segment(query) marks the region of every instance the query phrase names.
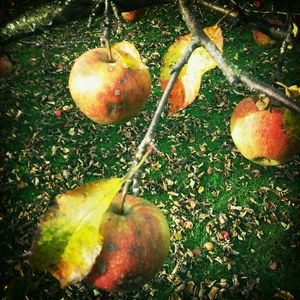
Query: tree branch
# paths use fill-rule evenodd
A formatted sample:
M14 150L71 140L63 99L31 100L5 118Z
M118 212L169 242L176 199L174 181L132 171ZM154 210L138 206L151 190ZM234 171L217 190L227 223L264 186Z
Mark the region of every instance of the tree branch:
M199 4L212 10L224 14L228 14L228 16L239 19L240 22L249 25L253 29L260 31L269 36L273 39L280 41L287 39L288 33L283 26L277 25L273 25L269 23L265 20L255 17L250 14L253 12L245 9L241 9L243 13L242 15L236 10L231 11L231 10L224 8L218 5L212 4L211 2L203 0L199 0ZM284 14L288 14L287 12ZM245 14L248 13L249 15ZM292 38L294 37L289 37Z
M293 36L293 32L292 31L293 27L292 18L290 14L288 17L288 22L289 26L287 38L283 41L280 49L280 53L278 59L276 69L273 76L273 82L280 81L281 81L282 73L282 69L283 65L289 45L290 45L289 40L291 40L291 36Z
M154 145L154 136L155 130L158 124L162 113L167 103L169 96L178 77L181 70L186 63L196 47L198 46L198 41L191 39L190 43L188 47L183 55L172 71L170 79L162 96L159 102L153 117L145 135L143 139L139 145L136 152L132 163L128 172L136 167L136 166L144 154L146 150L148 145ZM132 180L127 180L122 190L123 200L124 201L126 195Z
M263 93L267 96L275 99L282 105L300 114L300 102L295 99L290 98L285 95L274 88L270 85L264 83L252 77L245 72L241 70L236 66L226 60L223 56L222 52L216 47L199 27L193 14L191 11L191 5L189 0L179 0L180 7L183 18L187 25L190 31L198 43L205 47L205 48L215 60L219 68L223 73L231 85L232 84L238 82L242 82L249 90L258 92Z
M89 17L87 27L90 28L96 16L96 11L99 9L100 5L104 3L104 0L96 0L94 6L91 11L91 13Z

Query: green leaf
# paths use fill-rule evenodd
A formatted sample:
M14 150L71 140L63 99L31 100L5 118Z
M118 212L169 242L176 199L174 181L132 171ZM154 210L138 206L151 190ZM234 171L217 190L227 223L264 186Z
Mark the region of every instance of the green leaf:
M297 139L300 140L300 116L296 113L288 109L286 109L283 117L283 121L282 123L283 129L287 135L292 136Z
M113 178L85 184L77 188L56 197L57 206L53 208L45 215L40 224L39 228L32 246L32 251L31 262L33 266L41 270L47 270L51 272L53 276L59 280L62 287L80 280L84 278L90 271L96 258L102 249L103 239L99 232L99 228L101 224L103 215L109 207L111 202L120 189L126 178Z

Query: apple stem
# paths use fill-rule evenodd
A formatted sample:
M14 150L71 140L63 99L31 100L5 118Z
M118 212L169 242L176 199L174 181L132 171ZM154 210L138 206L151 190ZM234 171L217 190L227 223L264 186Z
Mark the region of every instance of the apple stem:
M107 40L105 41L107 50L108 50L109 60L111 63L113 61L112 57L112 53L110 44L109 40Z
M108 51L109 59L110 62L112 62L112 53L110 44L111 28L111 20L109 10L110 12L110 0L105 0L105 4L104 17L105 18L104 25L105 26L104 33L103 32L106 47Z
M134 165L132 164L127 173L125 177L127 181L128 180L132 180L131 179L141 167L144 163L148 157L152 152L154 148L153 146L149 146L147 149L146 153L143 156L138 163L139 164ZM123 212L123 208L126 195L126 194L122 193L122 196L118 205L118 210L121 215Z

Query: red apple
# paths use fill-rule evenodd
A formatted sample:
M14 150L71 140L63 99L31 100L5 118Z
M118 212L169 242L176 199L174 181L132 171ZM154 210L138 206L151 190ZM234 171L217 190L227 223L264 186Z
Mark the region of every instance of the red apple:
M257 30L253 29L252 31L254 40L259 46L266 47L271 47L277 42L267 35ZM280 20L276 19L267 19L268 23L274 25L283 25L283 24Z
M243 156L256 163L267 166L273 166L281 164L291 159L293 155L300 151L300 140L286 134L282 127L283 118L285 109L281 108L271 108L271 110L259 110L254 99L249 97L242 100L235 108L231 117L230 124L231 136L236 146Z
M146 11L146 8L138 8L140 9L131 10L133 11L123 12L121 13L122 17L127 21L136 21L141 19L144 15Z
M147 101L151 88L151 79L149 71L147 67L142 61L136 48L130 43L125 41L114 45L111 50L112 54L112 60L109 59L109 51L105 48L98 48L90 50L82 54L75 62L71 70L69 78L69 87L71 95L73 99L79 108L87 117L96 122L102 124L112 124L126 121L139 113Z
M12 68L12 64L8 57L6 55L1 57L0 58L0 77L4 77L6 76L11 72Z
M118 209L118 204L122 194L118 194L113 201L108 211L106 213L100 231L104 238L104 242L102 250L96 261L96 262L87 278L88 282L97 288L109 291L124 291L141 287L157 273L162 266L168 253L170 236L168 224L162 212L153 204L144 199L129 195L125 198L124 208L121 214Z
M253 4L255 8L256 8L260 9L262 6L262 1L258 0L254 0Z

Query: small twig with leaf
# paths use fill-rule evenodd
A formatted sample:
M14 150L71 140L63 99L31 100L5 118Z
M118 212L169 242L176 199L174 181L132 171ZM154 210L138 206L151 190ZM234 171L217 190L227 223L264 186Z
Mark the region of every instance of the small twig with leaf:
M169 96L182 68L187 62L189 58L195 49L198 45L198 42L192 39L189 45L184 54L179 61L172 70L170 79L164 92L159 102L151 122L143 139L139 145L130 168L131 169L135 169L136 166L145 152L148 146L154 143L154 136L155 130L158 124L162 113L167 103ZM123 198L126 196L129 187L132 182L131 180L127 180L122 190ZM135 186L135 192L139 191L135 183L139 181L138 180L137 176L134 176Z
M100 5L104 3L104 0L95 0L95 3L93 7L90 15L88 20L87 27L90 28L96 16L96 12L97 12L100 6Z

